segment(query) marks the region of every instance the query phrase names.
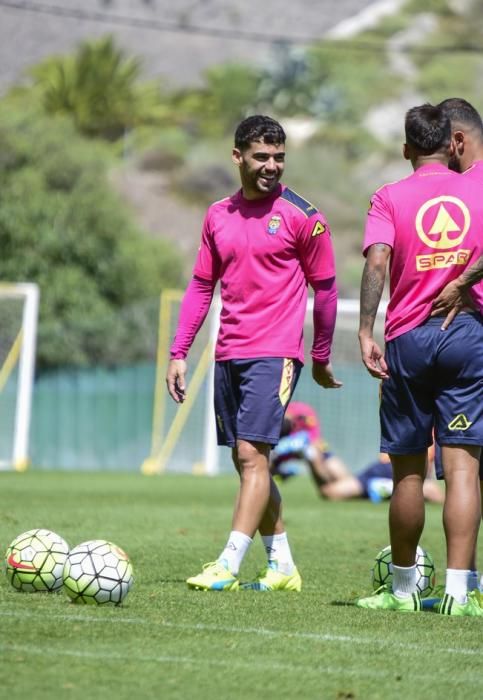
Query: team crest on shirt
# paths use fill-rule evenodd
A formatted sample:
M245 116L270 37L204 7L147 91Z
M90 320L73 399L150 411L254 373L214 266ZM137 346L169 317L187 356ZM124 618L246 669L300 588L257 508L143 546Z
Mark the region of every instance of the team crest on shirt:
M267 227L267 230L270 235L275 235L278 231L280 227L281 223L281 216L277 215L272 215Z

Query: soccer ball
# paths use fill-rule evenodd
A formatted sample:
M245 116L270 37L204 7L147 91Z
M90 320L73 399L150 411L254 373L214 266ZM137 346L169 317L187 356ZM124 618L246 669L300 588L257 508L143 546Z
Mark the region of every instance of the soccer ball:
M416 584L421 597L425 597L429 596L433 589L435 584L435 567L431 555L418 545L416 560L417 579ZM377 554L372 571L373 588L376 590L383 585L392 586L392 566L391 547L387 546Z
M133 571L128 555L113 543L103 540L92 540L80 544L71 550L65 563L63 575L64 590L74 603L94 604L110 604L119 605L126 596L133 583Z
M7 578L15 589L26 592L49 591L58 591L62 586L63 569L69 550L67 542L57 534L47 529L33 529L21 534L12 541L6 551L5 558Z

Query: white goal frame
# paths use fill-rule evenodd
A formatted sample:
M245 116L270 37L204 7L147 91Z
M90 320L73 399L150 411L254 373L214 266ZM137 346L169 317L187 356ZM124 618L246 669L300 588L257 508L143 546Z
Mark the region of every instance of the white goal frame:
M11 469L22 471L26 469L29 463L29 438L32 404L35 363L39 299L40 295L38 286L33 283L0 283L0 298L20 298L24 299L20 332L0 371L6 379L18 362L18 378L15 407L14 431L12 452L9 458L0 460L0 469L4 470Z

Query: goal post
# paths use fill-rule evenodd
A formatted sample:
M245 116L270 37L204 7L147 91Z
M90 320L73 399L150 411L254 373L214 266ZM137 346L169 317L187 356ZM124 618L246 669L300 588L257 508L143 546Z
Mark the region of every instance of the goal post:
M146 475L162 474L168 467L176 471L204 471L204 464L210 463L217 458L212 453L212 441L206 441L205 436L215 430L213 410L208 410L208 403L212 404L213 396L213 358L215 342L218 330L220 303L217 296L213 301L208 318L196 339L190 351L187 396L182 405L177 406L168 395L165 384L165 377L169 356L169 349L176 327L182 295L181 291L168 289L161 292L158 334L158 344L154 395L151 446L150 454L141 465L141 472Z
M174 334L179 312L181 293L167 290L161 300L157 370L155 388L151 453L141 467L144 474L158 474L164 472L189 472L210 475L228 472L232 470L230 450L218 449L213 404L214 382L214 348L218 331L219 315L221 303L219 297L214 298L209 314L192 347L188 358L187 401L178 407L167 394L164 378L169 357L169 345ZM309 296L304 327L306 361L308 365L303 371L294 395L294 400L303 401L312 405L320 417L324 437L329 444L329 448L343 459L351 471L356 471L375 459L379 451L379 422L378 417L379 383L371 377L362 365L357 335L359 319L359 301L352 299L339 300L332 355L332 361L336 377L345 383L341 389L327 390L318 386L311 377L309 352L313 337L313 298ZM375 336L382 346L385 303L381 303L376 321Z
M38 312L39 304L39 287L32 283L0 283L0 465L0 469L14 469L20 471L25 470L29 463L29 436L35 366Z

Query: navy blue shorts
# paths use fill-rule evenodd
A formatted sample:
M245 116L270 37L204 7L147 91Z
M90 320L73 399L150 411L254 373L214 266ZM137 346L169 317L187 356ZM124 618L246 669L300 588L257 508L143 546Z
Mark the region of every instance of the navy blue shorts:
M389 368L390 377L382 382L380 414L381 422L381 451L391 454L411 454L425 451L432 443L433 425L436 439L440 444L471 445L483 445L483 319L479 314L460 313L445 332L441 330L442 317L429 318L425 323L390 341L386 345L385 358Z
M437 480L444 480L444 473L442 461L442 454L441 447L437 442L435 445L435 455L434 459L435 473ZM479 470L480 480L483 481L483 448L482 450L480 460L480 466Z
M355 477L360 483L363 489L363 496L368 498L368 484L371 479L380 478L392 479L393 477L392 467L390 462L385 463L378 460L368 465L363 471L354 475Z
M221 361L215 363L215 408L218 444L234 447L237 439L264 443L274 446L279 442L284 414L298 380L302 366L301 361L281 358L259 358Z

